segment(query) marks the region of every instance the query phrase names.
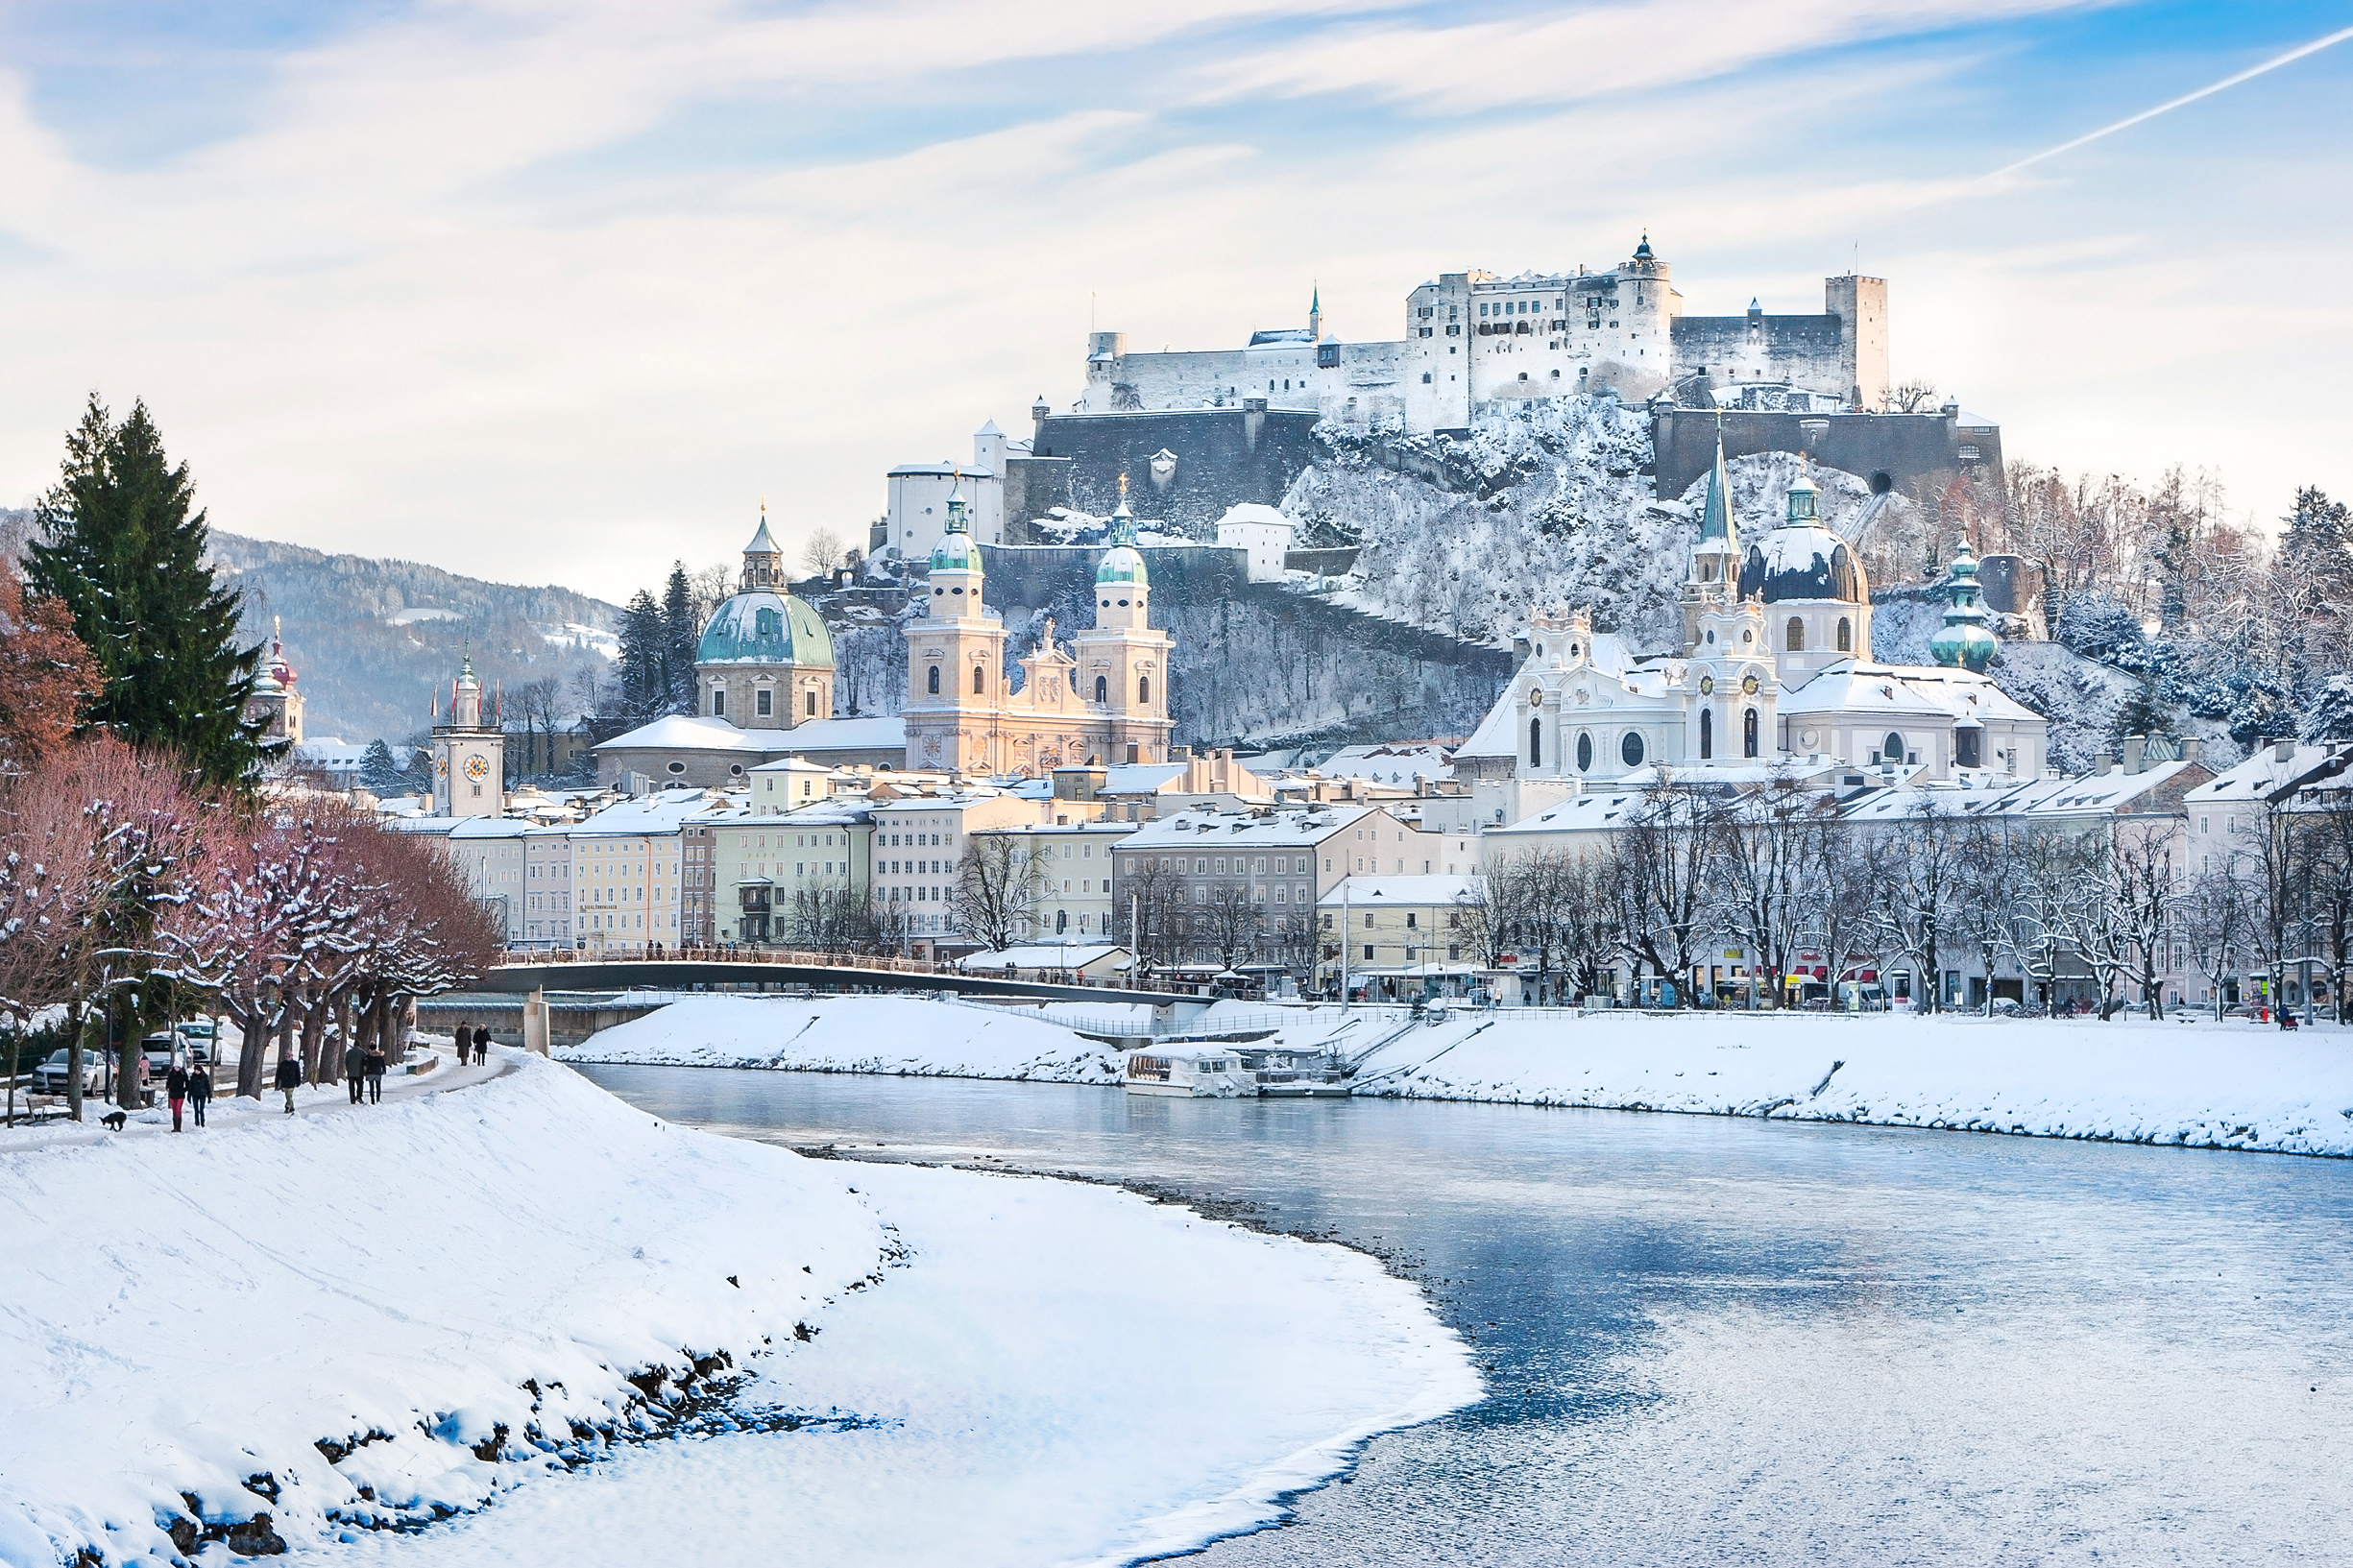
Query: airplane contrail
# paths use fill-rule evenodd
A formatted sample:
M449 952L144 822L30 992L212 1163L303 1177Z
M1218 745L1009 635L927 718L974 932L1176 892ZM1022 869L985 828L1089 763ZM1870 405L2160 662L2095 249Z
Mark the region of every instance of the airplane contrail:
M2348 27L2306 43L2219 81L2062 143L2031 155L1979 178L1984 181L1995 180L2088 144L2250 80L2353 37L2353 27Z

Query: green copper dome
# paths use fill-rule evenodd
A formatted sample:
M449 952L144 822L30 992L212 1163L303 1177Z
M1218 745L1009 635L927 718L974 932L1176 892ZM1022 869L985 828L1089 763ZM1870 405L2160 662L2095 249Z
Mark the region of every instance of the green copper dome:
M696 664L764 663L832 666L836 662L829 632L820 616L804 601L763 589L737 593L718 605L697 644Z
M1149 586L1149 574L1143 558L1136 548L1134 520L1126 499L1126 483L1122 476L1120 502L1108 521L1111 544L1099 566L1097 580L1099 585L1125 583Z
M1983 673L1999 650L1999 640L1984 624L1987 617L1980 601L1977 563L1965 538L1960 541L1944 588L1953 601L1944 615L1944 625L1929 639L1930 654L1939 664Z
M965 515L967 505L960 495L960 481L953 489L947 504L946 531L932 554L930 564L933 571L947 570L979 573L982 571L982 550L968 531Z

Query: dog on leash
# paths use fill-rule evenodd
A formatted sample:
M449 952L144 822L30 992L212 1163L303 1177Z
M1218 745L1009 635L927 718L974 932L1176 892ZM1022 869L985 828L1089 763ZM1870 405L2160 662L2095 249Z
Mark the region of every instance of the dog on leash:
M127 1113L121 1110L117 1110L101 1118L102 1124L113 1131L123 1131L127 1122Z

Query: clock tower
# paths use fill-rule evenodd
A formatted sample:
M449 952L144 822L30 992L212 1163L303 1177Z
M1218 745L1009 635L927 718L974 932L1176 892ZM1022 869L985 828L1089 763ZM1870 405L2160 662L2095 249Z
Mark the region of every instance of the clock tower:
M494 723L484 724L480 685L472 667L469 653L453 685L447 720L434 724L430 744L433 765L433 808L436 816L497 816L503 813L503 732Z

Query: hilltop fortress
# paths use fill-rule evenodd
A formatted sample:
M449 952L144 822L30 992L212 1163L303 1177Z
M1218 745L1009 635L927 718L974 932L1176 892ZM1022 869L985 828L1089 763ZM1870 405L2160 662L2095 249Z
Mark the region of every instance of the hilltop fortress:
M1883 278L1849 275L1826 279L1823 314L1768 316L1753 302L1744 316L1686 317L1667 262L1655 255L1645 235L1630 258L1601 273L1526 273L1507 278L1478 270L1443 274L1409 292L1401 340L1347 344L1327 333L1317 296L1305 327L1257 331L1240 350L1130 353L1121 332L1096 332L1090 339L1081 413L1154 412L1259 406L1353 422L1398 420L1412 433L1468 427L1473 416L1520 399L1606 391L1638 402L1695 379L1737 405L1744 388L1773 389L1775 410L1879 412L1889 390L1887 286Z

